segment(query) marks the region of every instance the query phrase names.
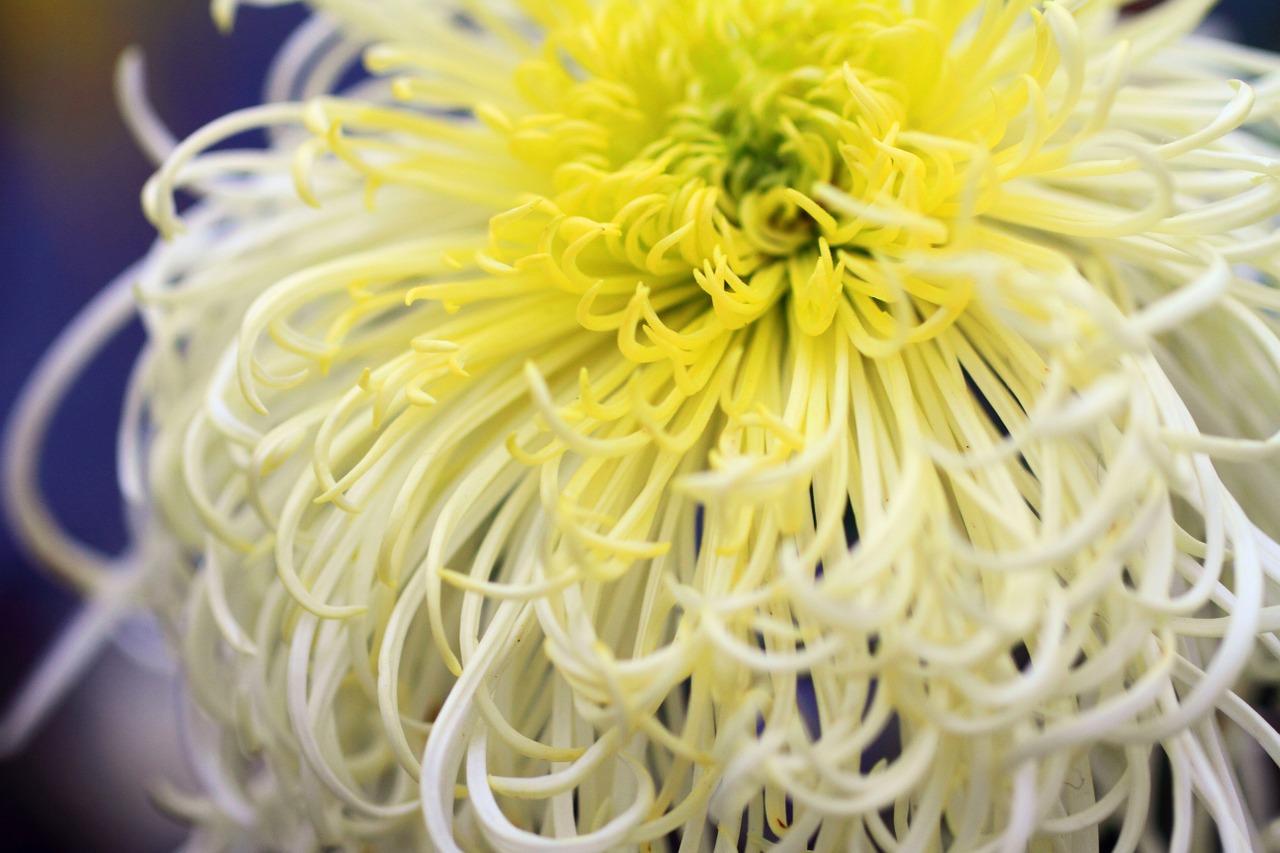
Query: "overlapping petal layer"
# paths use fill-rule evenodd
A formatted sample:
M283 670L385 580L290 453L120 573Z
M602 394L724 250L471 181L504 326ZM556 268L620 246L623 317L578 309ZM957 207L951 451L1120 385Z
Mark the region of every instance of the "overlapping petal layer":
M317 14L282 51L268 105L224 118L172 150L143 197L167 241L121 287L135 286L152 340L135 378L124 446L139 543L123 583L166 621L190 685L203 795L164 798L197 825L196 849L354 847L382 849L1069 850L1134 849L1150 831L1159 752L1168 760L1175 849L1217 833L1227 850L1256 849L1274 815L1243 789L1280 740L1245 700L1265 676L1245 674L1254 651L1277 652L1280 519L1269 501L1280 389L1278 252L1280 60L1188 36L1209 4L1179 0L1124 18L1115 2L746 0L441 4L316 1ZM20 499L28 532L49 559L91 583L84 556L65 552L32 498ZM265 150L210 148L258 126L273 133ZM369 78L329 95L363 47ZM176 191L201 199L178 217Z

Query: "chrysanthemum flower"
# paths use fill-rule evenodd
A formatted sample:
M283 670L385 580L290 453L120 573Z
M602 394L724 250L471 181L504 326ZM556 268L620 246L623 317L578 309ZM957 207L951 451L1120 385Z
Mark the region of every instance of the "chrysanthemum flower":
M1124 17L1120 0L457 0L315 0L316 14L281 51L266 105L225 117L174 147L147 112L126 65L133 124L165 161L143 196L164 241L91 312L38 379L10 442L10 490L18 522L38 554L97 595L63 664L117 612L141 604L162 618L186 680L198 792L162 791L160 801L195 825L191 850L936 850L1214 849L1249 850L1277 842L1267 778L1280 738L1249 701L1274 670L1280 598L1272 433L1280 419L1279 59L1192 36L1209 0L1176 0ZM127 310L134 291L151 338L132 383L121 448L137 547L118 566L64 539L32 491L33 448L64 377ZM258 127L270 131L267 148L241 151L219 143ZM359 55L368 76L334 93ZM175 192L199 199L179 216Z

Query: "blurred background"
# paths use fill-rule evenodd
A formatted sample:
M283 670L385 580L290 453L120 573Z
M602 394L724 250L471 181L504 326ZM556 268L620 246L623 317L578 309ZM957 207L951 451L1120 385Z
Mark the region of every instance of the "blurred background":
M218 35L201 0L0 0L0 417L6 416L19 387L46 346L100 287L144 252L154 235L139 210L138 193L151 170L118 116L112 89L113 67L123 48L138 44L146 54L150 100L179 138L219 115L257 102L263 73L276 46L304 15L299 8L243 9L233 34ZM182 830L152 809L145 791L157 778L186 779L171 709L176 692L171 679L110 649L20 756L0 764L0 849L9 853L114 853L171 850L181 842ZM97 360L73 391L55 423L41 475L52 504L69 531L105 549L118 550L124 541L114 477L114 426L127 369L142 337L134 327ZM25 562L10 534L0 523L0 707L4 707L75 606L75 597ZM1247 43L1280 49L1280 3L1275 0L1224 0L1213 26Z
M150 100L179 138L226 112L258 102L266 64L284 37L304 17L301 8L243 9L232 35L217 33L204 0L0 0L0 416L6 416L20 385L48 344L100 287L144 253L154 234L140 212L139 189L152 170L119 118L113 91L113 65L126 46L139 45L145 53ZM173 717L174 685L164 674L140 668L117 651L108 651L20 757L0 764L0 851L7 853L112 853L172 850L181 842L182 830L159 815L147 800L147 787L158 778L185 778ZM118 550L125 542L115 485L113 434L125 377L143 336L135 326L102 355L69 396L69 404L56 420L41 475L51 502L69 531L107 550ZM0 522L0 708L7 705L18 686L75 608L75 597L24 562L8 530Z

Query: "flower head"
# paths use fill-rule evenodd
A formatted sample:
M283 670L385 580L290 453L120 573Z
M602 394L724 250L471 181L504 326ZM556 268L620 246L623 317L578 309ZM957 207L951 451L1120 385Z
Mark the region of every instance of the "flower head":
M1280 740L1244 700L1259 681L1244 670L1257 649L1275 652L1278 517L1266 497L1273 467L1228 462L1267 458L1280 401L1278 262L1280 60L1189 36L1209 2L1177 0L1126 18L1117 0L636 0L425 3L316 1L319 11L281 52L268 104L223 118L171 150L143 197L167 237L131 276L152 341L135 377L124 444L139 541L119 584L164 620L190 686L204 794L163 796L208 849L368 844L378 849L910 849L1097 849L1100 830L1131 851L1147 834L1157 750L1170 766L1175 843L1213 826L1227 849L1252 848L1271 814L1252 812L1239 783ZM62 549L17 472L20 515L37 548L70 571L92 558ZM263 150L209 149L260 126L272 133ZM361 50L368 77L329 95ZM175 191L201 199L179 218Z

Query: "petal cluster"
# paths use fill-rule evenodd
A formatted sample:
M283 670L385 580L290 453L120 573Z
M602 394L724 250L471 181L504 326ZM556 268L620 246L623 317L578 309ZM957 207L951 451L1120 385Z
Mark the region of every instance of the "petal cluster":
M430 2L315 0L316 13L280 52L265 105L224 117L176 146L160 135L135 92L133 122L164 159L143 200L165 238L96 311L110 320L134 291L151 339L132 383L121 448L137 543L117 573L64 540L32 492L32 469L10 464L16 516L35 549L116 613L129 601L159 615L187 680L199 793L162 792L160 800L195 826L192 849L565 850L1136 850L1167 834L1171 848L1246 850L1276 843L1274 805L1257 791L1280 747L1256 703L1280 654L1280 516L1271 497L1280 410L1279 59L1191 35L1210 2L1175 0L1129 15L1118 0L587 0ZM10 448L33 446L65 369L41 377ZM269 131L264 149L220 144L255 128ZM110 323L103 319L68 346L73 362ZM177 193L199 199L179 216Z

